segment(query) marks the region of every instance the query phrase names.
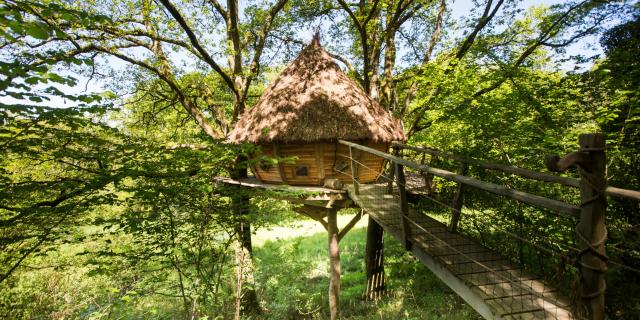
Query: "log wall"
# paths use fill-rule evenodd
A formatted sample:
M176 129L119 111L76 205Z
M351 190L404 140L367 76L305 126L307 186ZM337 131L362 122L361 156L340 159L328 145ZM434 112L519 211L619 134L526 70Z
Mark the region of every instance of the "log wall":
M262 154L268 157L280 159L278 165L255 165L252 169L258 179L267 183L295 185L322 185L326 178L335 178L340 180L344 183L352 183L351 172L351 160L349 156L349 147L337 142L318 142L309 144L269 144L261 145ZM353 150L356 161L362 165L358 168L359 182L364 183L374 182L383 171L384 159L375 155L357 150ZM358 143L383 152L388 151L389 143L377 143L369 141L362 141ZM306 176L300 175L306 166Z

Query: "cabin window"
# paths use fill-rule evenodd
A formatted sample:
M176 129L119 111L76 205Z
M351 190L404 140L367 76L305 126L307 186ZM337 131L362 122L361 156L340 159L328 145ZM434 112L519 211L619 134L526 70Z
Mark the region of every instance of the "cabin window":
M295 175L298 177L304 177L308 176L308 167L306 166L297 166L295 170Z

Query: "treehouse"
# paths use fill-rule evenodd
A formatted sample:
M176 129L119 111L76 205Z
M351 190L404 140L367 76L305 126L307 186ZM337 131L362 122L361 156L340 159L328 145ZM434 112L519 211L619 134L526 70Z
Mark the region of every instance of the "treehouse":
M254 159L278 159L277 163L266 161L256 161L252 169L258 179L265 183L308 186L324 184L326 179L337 179L345 183L352 181L351 158L348 146L337 143L339 139L352 141L385 152L393 140L405 140L400 122L395 119L364 91L359 85L344 74L328 52L324 50L316 36L266 90L255 106L244 113L237 122L229 137L230 142L248 142L260 146L261 153L254 155ZM361 183L374 182L383 170L384 159L371 154L354 151L353 159L360 164L356 174Z

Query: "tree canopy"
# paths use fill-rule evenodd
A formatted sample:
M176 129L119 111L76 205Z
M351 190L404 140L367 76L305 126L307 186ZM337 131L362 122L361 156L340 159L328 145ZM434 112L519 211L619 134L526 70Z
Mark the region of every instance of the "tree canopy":
M53 0L4 0L0 5L0 270L0 314L13 318L31 318L41 312L28 297L39 287L28 283L31 266L81 267L102 286L114 286L119 299L165 296L177 300L174 317L233 315L227 303L235 293L230 266L232 241L245 239L237 225L250 222L260 226L284 217L273 212L288 210L288 205L261 195L250 195L215 183L214 177L245 174L256 146L227 144L225 139L242 113L253 106L268 84L317 32L323 45L351 78L401 122L411 144L426 145L453 153L530 168L543 168L543 154L560 153L573 149L580 133L600 131L607 135L608 183L621 187L640 190L640 16L637 3L582 0L527 7L524 2L508 0L471 1L463 5L449 0L300 1L296 0L247 1L103 0L79 1ZM620 249L619 258L639 268L638 231L640 209L636 202L614 201L610 204L611 246ZM612 290L609 308L613 317L630 319L640 314L637 305L622 303L623 292ZM110 313L99 304L113 298L106 294L100 302L84 305L66 316L108 318ZM57 264L50 257L64 249L73 251L78 259ZM622 283L626 273L612 275L612 283ZM122 307L120 315L144 313ZM49 301L46 308L56 308L56 302Z

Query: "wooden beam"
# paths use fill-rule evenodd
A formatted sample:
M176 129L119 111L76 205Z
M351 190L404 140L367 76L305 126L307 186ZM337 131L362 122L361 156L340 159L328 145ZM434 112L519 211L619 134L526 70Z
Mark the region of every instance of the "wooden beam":
M606 195L610 196L621 197L637 200L640 200L640 191L625 189L614 187L608 186L605 190Z
M452 181L459 182L472 187L517 200L531 205L547 209L566 217L577 218L580 212L580 208L563 202L551 199L508 188L501 185L485 182L472 178L453 173L449 171L417 164L410 161L387 154L374 149L363 146L343 140L339 140L340 143L362 150L381 157L393 162L419 171L423 171L446 179Z
M355 215L354 216L347 225L344 226L340 231L338 235L338 241L341 241L344 236L354 227L364 214L364 210L361 209L360 212Z
M328 223L323 219L327 216L326 212L326 208L317 207L317 206L304 205L293 210L298 213L308 217L318 222L328 231Z
M540 181L556 183L567 186L576 188L580 188L580 180L573 178L554 175L506 165L492 163L484 161L464 158L433 149L406 145L398 142L392 142L393 147L407 149L436 156L441 156L480 167L485 169L501 171L518 175L527 178ZM640 191L626 189L608 186L605 190L606 194L609 196L640 200Z
M354 191L356 195L359 194L359 190L358 169L358 165L354 157L354 155L353 148L349 147L349 154L351 161L351 167L352 179L354 186Z
M335 195L339 194L343 196L346 195L346 191L314 186L300 186L280 184L266 183L254 178L233 179L226 177L214 177L216 182L250 188L255 188L280 192L288 192L311 196L315 195L316 196Z

